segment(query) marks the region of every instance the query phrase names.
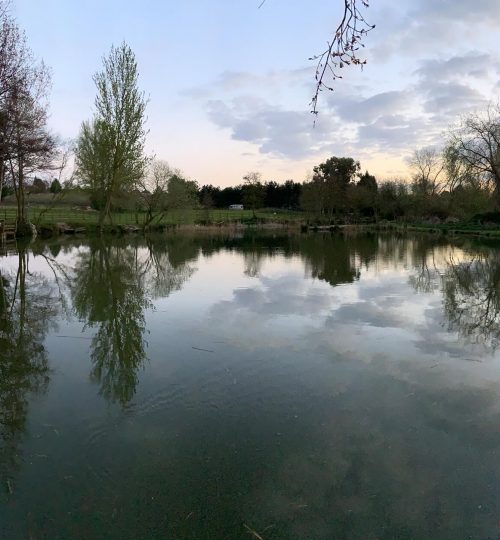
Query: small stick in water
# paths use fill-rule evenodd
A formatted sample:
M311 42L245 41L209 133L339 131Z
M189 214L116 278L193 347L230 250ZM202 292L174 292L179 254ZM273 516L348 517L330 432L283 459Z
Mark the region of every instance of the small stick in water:
M7 480L6 482L8 490L10 495L13 495L14 492L10 480Z
M206 349L195 347L193 345L192 349L196 350L210 353L215 353L213 352L215 351Z
M259 540L264 540L258 533L247 525L245 524L243 524L243 525L249 534L250 534Z

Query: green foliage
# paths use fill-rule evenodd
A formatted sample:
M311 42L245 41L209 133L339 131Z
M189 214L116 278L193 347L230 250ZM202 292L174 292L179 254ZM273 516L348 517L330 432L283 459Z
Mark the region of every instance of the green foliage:
M104 59L104 69L93 77L98 91L95 102L96 111L94 118L89 122L83 122L76 146L76 172L81 184L91 190L97 200L102 200L101 213L101 224L110 214L112 197L120 191L131 190L144 175L147 162L144 152L146 133L144 126L146 101L144 94L138 90L138 70L134 54L128 45L124 43L117 48L113 47L108 57Z
M264 199L264 190L261 181L261 174L257 172L250 172L242 179L244 180L243 191L243 202L245 206L253 211L253 215L255 216L255 210L260 207L261 207Z
M333 184L341 188L346 188L349 183L354 180L360 169L360 164L352 158L348 157L339 158L334 156L319 165L314 167L314 178L315 180Z
M351 212L353 205L363 207L370 202L362 202L358 194L362 195L361 190L365 191L367 196L371 194L370 189L363 184L359 191L353 183L360 170L360 164L352 158L344 157L339 158L334 156L314 168L311 182L304 184L302 188L301 207L317 218L330 221ZM363 183L371 184L371 179L365 179Z
M35 177L33 181L32 185L30 189L30 192L35 193L44 193L48 190L48 186L47 182L37 177Z
M198 207L198 186L195 181L187 180L178 174L173 174L168 181L167 196L167 206L169 210L178 209L188 209Z
M3 199L14 194L14 190L12 186L6 185L4 185L3 187L2 185L1 196L0 198Z
M358 187L365 190L371 193L376 194L378 190L377 182L375 176L369 174L367 170L363 175L360 175L359 180L357 184L357 188Z
M50 186L49 190L52 194L56 194L61 192L62 191L62 187L58 179L56 177L52 182Z

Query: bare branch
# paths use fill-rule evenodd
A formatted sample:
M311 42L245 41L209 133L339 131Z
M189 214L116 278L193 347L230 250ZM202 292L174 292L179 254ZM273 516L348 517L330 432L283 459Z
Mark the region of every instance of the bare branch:
M366 60L362 60L358 55L358 51L364 47L363 40L368 32L375 28L375 25L368 24L364 17L359 5L362 4L362 8L369 8L368 0L344 0L344 9L341 21L334 33L333 38L329 43L325 51L309 59L317 61L316 74L315 72L316 87L314 95L311 101L313 115L318 115L318 101L320 92L324 90L333 91L333 81L342 77L340 70L347 66L354 65L362 67L366 64Z

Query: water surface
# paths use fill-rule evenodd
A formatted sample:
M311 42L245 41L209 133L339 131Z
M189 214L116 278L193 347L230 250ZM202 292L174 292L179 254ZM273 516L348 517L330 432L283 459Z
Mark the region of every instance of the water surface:
M500 332L500 251L495 245L417 236L245 234L230 234L52 240L5 252L0 262L0 537L10 539L149 538L194 539L312 539L486 539L500 536L500 357L497 349Z

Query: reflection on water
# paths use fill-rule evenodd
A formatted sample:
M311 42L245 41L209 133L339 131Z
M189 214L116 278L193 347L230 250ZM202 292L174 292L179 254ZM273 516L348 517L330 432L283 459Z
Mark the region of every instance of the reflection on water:
M52 287L44 276L28 272L28 255L25 250L20 250L16 257L17 266L14 272L0 272L0 476L3 480L2 489L12 492L14 488L13 474L22 462L21 440L26 428L28 412L28 403L30 394L45 391L49 381L49 364L46 350L43 343L46 334L58 311L58 305L54 297Z
M89 246L89 250L79 254L71 280L72 299L76 315L90 327L96 328L90 347L90 356L92 363L91 378L100 383L102 394L105 398L125 404L133 397L138 379L137 372L145 360L145 343L144 336L145 328L144 311L149 305L142 277L141 266L137 259L137 250L125 247L106 246L101 239Z
M500 381L498 343L500 335L500 250L492 245L414 236L261 234L179 235L38 242L0 258L0 538L235 538L292 539L315 538L498 538L500 487Z

